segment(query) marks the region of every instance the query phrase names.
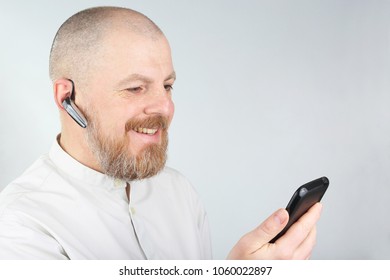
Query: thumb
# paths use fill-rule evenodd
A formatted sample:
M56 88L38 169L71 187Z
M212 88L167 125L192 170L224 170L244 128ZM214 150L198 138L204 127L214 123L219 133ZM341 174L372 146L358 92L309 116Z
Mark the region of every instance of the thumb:
M278 233L282 231L285 226L286 226L289 219L289 213L284 209L279 209L270 216L261 224L250 233L254 236L252 238L259 240L263 245L271 241ZM260 248L254 248L253 252Z
M229 258L235 259L250 255L258 250L266 244L276 236L286 225L289 217L288 212L284 209L279 209L270 216L262 223L256 228L242 237L234 247L230 253Z

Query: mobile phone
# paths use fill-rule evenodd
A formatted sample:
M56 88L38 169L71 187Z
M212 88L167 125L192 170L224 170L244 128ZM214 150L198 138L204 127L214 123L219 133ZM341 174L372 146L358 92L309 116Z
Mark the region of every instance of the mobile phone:
M309 182L303 185L296 190L290 200L286 208L289 214L289 220L287 224L283 230L275 237L269 243L273 243L285 233L291 226L293 224L315 204L315 203L320 202L327 189L329 185L329 179L326 177L322 177L315 180Z

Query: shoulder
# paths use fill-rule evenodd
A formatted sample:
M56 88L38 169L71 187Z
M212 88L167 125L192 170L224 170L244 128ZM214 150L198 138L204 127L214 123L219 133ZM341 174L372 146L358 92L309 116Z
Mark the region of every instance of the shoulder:
M35 189L43 183L47 178L55 169L52 163L47 155L42 155L29 167L18 177L9 184L6 187L3 192L7 193L13 190L22 188L23 189L28 190L32 188Z
M53 168L47 156L44 155L39 158L17 178L8 184L0 193L0 217L6 209L12 206L21 205L23 204L22 200L32 194L35 193L43 188L47 180L53 172Z

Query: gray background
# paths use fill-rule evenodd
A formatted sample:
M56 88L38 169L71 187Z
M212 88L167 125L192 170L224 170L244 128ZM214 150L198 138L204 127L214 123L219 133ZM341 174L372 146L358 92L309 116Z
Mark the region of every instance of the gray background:
M373 0L241 1L88 1L0 0L0 101L1 107L0 130L0 190L21 173L41 154L47 151L59 130L59 122L48 74L48 58L51 42L60 24L76 11L96 5L119 5L133 8L146 14L162 28L171 43L178 80L174 88L176 114L170 133L169 165L183 172L197 189L209 213L215 258L223 259L240 236L255 227L276 209L285 206L294 190L303 183L324 175L329 177L331 184L323 200L324 205L323 216L318 225L318 239L313 259L390 259L390 202L390 122L390 47L390 2Z

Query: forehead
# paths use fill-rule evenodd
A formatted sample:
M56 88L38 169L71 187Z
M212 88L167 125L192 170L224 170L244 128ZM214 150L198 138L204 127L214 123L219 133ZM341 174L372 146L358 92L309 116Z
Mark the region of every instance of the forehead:
M151 37L122 30L116 30L105 36L101 50L98 60L100 61L99 65L100 71L109 71L118 75L126 75L136 73L148 76L162 75L163 76L173 72L173 66L170 47L166 38L162 35Z

